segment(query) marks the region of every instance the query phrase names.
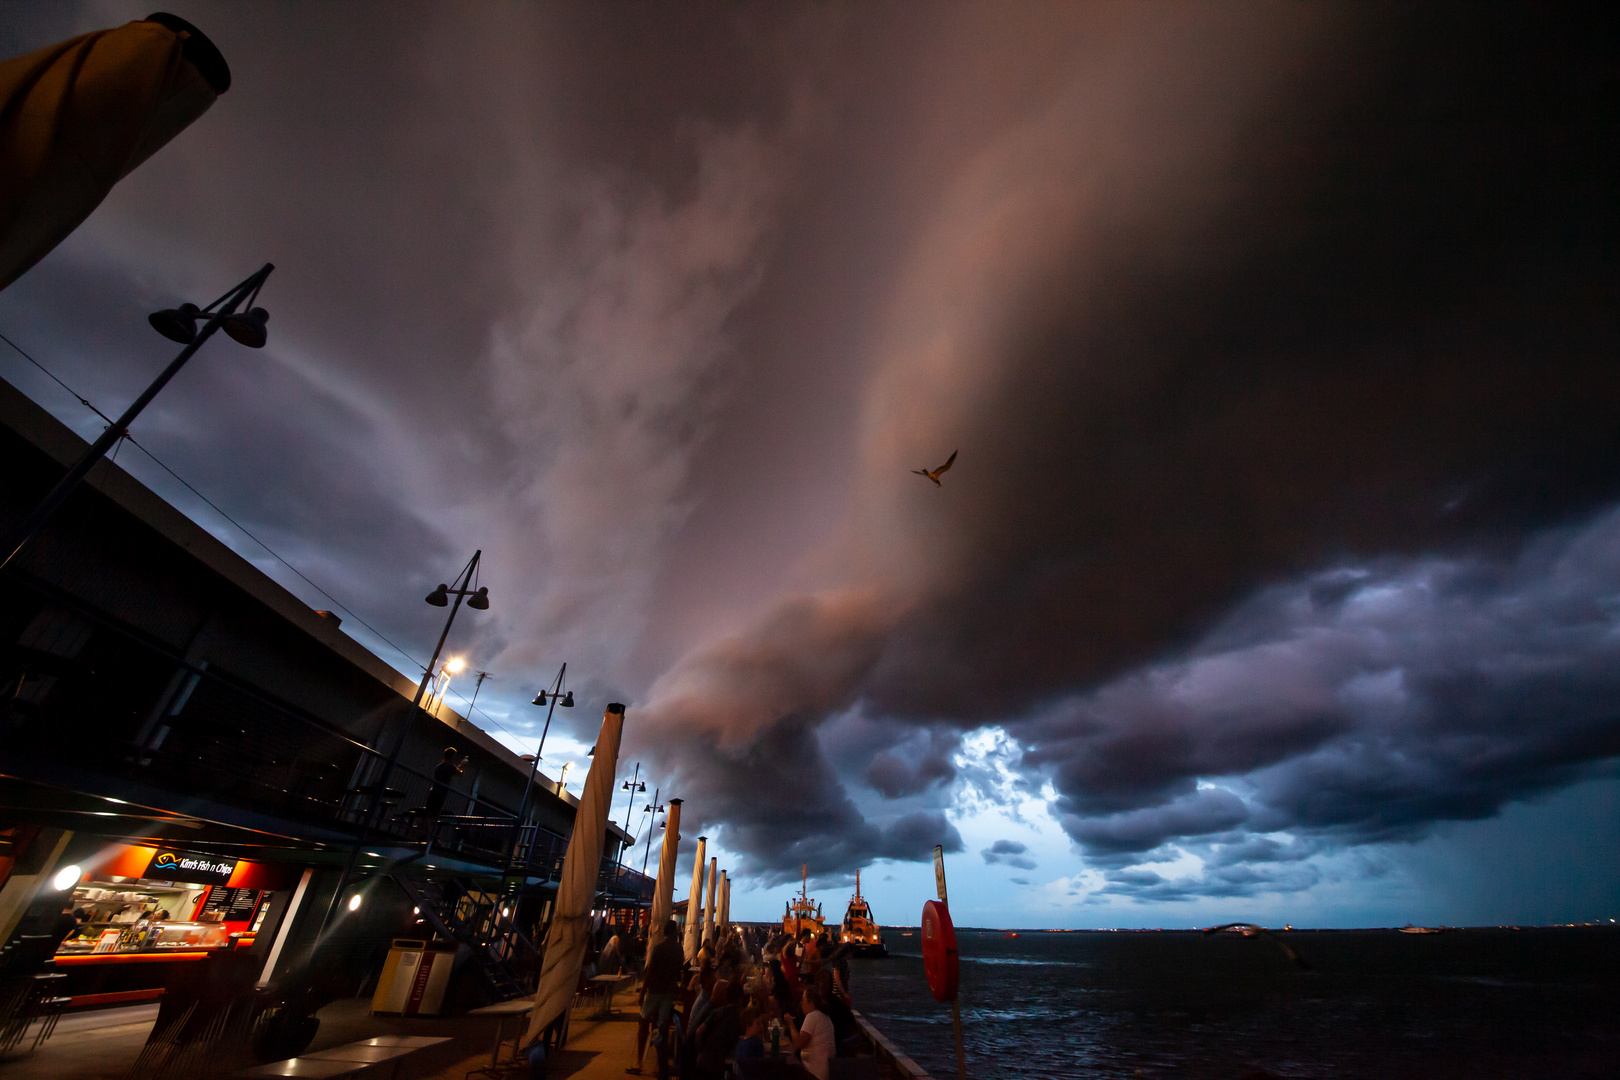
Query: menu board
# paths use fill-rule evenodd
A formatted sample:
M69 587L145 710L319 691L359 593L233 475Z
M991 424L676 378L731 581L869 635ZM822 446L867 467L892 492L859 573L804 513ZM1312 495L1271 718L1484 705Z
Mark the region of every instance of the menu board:
M260 891L255 889L214 886L200 911L204 913L221 913L224 921L249 921L260 899Z

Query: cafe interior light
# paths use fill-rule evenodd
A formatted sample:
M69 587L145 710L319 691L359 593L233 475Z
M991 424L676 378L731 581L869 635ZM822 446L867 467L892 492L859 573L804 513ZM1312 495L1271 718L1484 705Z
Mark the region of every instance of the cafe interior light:
M63 868L56 873L51 881L55 891L64 891L76 884L82 876L82 870L79 865L75 864Z
M349 911L353 912L358 910L362 902L360 894L356 893L351 896L347 905Z

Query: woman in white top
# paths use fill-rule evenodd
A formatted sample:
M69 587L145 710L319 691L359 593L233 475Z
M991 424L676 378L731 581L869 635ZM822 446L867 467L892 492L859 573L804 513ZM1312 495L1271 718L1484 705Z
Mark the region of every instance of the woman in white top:
M806 987L803 992L801 1005L805 1015L803 1026L793 1023L791 1016L788 1017L794 1047L799 1050L802 1064L818 1080L828 1080L830 1066L829 1062L836 1050L834 1027L829 1017L824 1011L820 992L814 987Z

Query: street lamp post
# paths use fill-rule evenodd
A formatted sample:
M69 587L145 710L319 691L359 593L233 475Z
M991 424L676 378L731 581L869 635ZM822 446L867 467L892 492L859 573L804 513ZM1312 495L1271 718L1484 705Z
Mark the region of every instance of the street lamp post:
M455 590L442 583L424 599L430 606L450 607L446 622L420 682L410 708L379 778L369 786L370 804L362 818L357 836L316 938L317 947L338 907L343 893L353 872L359 853L373 827L388 790L387 783L402 751L409 731L430 684L435 676L434 670L462 601L472 610L486 610L489 604L487 587L470 588L482 557L479 549L468 563Z
M561 667L548 696L547 691L543 688L532 701L533 705L547 708L547 714L541 737L533 759L519 807L518 823L513 832L507 859L506 873L511 874L519 836L527 814L527 804L541 758L544 744L555 709L559 704L565 708L575 707L572 691L565 693L562 688L567 666L565 662Z
M632 779L621 783L621 789L629 792L624 830L627 836L635 797L637 793L645 793L645 782L639 782L639 763L637 761ZM616 854L615 873L609 888L617 889L619 884L619 878L622 868L622 858L625 848L621 846ZM633 837L629 842L633 844Z
M5 567L72 493L96 463L103 458L155 396L170 381L215 331L223 328L232 339L251 348L262 348L267 340L268 311L251 306L274 267L269 263L205 308L188 303L149 316L150 324L166 337L186 346L116 421L112 422L51 490L12 531L0 549L0 570ZM200 331L196 328L196 319L207 316L207 321ZM245 301L249 310L238 315L238 309Z
M661 789L655 786L655 794L652 802L644 807L644 813L648 813L653 815L649 822L642 872L644 877L650 854L650 844L653 832L652 823L660 813L664 812L664 807L658 803L659 794Z

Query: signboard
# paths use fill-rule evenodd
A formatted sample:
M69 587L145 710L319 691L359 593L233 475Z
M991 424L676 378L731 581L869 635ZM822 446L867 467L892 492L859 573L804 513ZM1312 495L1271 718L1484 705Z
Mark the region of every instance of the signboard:
M175 881L188 883L225 885L229 880L238 865L235 859L165 849L157 852L141 876L146 879Z
M939 901L927 901L924 906L921 923L922 948L926 975L930 991L938 1002L955 1002L959 980L959 962L954 927L945 904Z
M246 922L251 920L260 896L259 890L244 888L232 888L215 885L201 909L203 913L220 913L224 921L235 921Z
M933 851L934 865L938 900L942 903L948 903L942 845L936 845Z

